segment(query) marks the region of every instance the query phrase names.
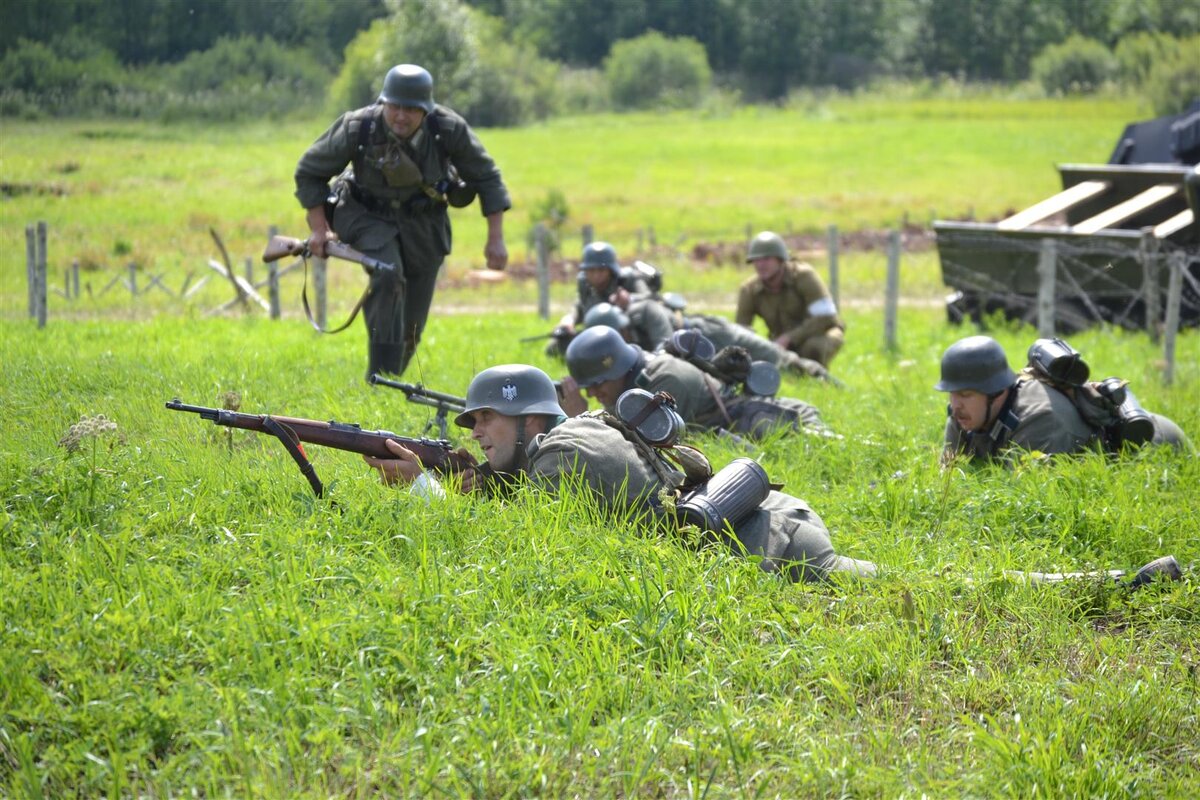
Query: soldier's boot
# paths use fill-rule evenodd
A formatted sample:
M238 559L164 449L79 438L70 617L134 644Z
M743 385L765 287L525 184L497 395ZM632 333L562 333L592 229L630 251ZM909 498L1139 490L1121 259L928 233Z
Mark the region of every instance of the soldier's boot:
M370 382L371 376L376 373L385 374L401 375L406 362L404 345L390 344L368 343L368 367L365 379Z
M1146 585L1160 575L1164 575L1169 580L1180 580L1183 574L1176 559L1169 555L1151 561L1139 569L1125 582L1120 581L1129 574L1127 570L1111 570L1100 572L1053 573L1014 571L1005 571L1006 576L1013 579L1027 581L1032 584L1059 583L1070 580L1103 578L1107 577L1130 589L1135 589Z

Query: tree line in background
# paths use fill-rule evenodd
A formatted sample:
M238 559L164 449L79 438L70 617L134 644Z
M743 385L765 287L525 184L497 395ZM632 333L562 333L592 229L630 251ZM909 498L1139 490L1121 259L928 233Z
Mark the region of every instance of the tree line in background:
M242 0L14 0L6 11L6 35L0 43L0 115L31 117L71 113L138 117L223 119L288 113L326 103L342 110L371 102L386 70L392 63L419 62L435 74L438 95L479 125L514 125L560 113L785 100L794 92L816 88L857 89L881 80L1019 82L1032 78L1049 94L1088 92L1112 86L1147 93L1159 114L1179 111L1200 91L1200 0L649 0L277 0L247 3Z

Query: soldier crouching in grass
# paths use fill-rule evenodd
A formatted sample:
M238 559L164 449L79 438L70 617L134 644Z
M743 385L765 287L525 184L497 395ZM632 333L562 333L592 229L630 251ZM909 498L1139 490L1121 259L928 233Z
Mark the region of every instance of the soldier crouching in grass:
M827 429L815 407L796 399L761 396L737 391L692 362L665 350L649 353L626 341L622 335L610 327L599 325L586 329L572 340L566 351L566 362L570 377L563 380L563 398L572 417L588 408L580 390L597 399L609 413L614 413L617 399L629 389L641 388L652 392L666 392L674 398L677 410L687 424L703 430L723 430L752 437L762 437L783 430L826 434ZM684 331L675 335L703 339L696 332Z
M600 410L568 419L558 401L555 385L543 371L528 365L502 365L479 372L468 387L465 409L454 422L470 430L484 455L485 463L465 473L458 488L495 496L529 487L557 493L565 485L589 492L601 509L625 519L646 519L650 527L668 531L691 525L702 532L702 542L721 542L743 556L757 557L761 569L797 581L820 582L837 573L874 578L878 571L875 563L836 554L823 521L803 500L773 489L761 467L749 459L738 459L715 473L702 453L674 442L684 423L661 397L636 388L617 405L632 405L635 414L626 419ZM441 484L423 469L415 454L393 440L387 440L395 459L364 458L387 485L409 485L427 497L443 495ZM1123 570L1079 573L1007 572L1008 577L1037 584L1079 579L1119 580L1127 576ZM1181 570L1173 557L1166 556L1148 563L1122 584L1135 589L1162 575L1178 580Z
M451 229L446 206L465 207L478 195L488 226L484 255L489 269L504 270L508 256L503 234L503 215L512 205L496 165L465 120L451 109L433 103L433 77L419 65L401 64L388 71L376 104L341 115L301 158L295 172L296 196L307 211L311 253L324 258L326 242L335 237L372 258L397 266L398 271L374 271L363 309L369 339L367 380L375 373L403 373L419 342L428 315L440 266L451 247Z
M1119 378L1089 383L1087 366L1072 348L1060 339L1039 339L1029 350L1029 365L1019 376L1011 370L1001 344L986 336L971 336L954 343L945 351L941 363L941 379L933 388L949 394L943 461L962 456L984 460L1000 458L1012 448L1049 454L1067 454L1097 448L1116 453L1127 447L1151 442L1190 452L1193 448L1183 431L1171 419L1144 411Z
M837 571L873 577L875 564L837 555L821 518L802 500L772 489L762 468L748 459L738 459L716 474L700 452L673 443L683 424L671 407L641 391L642 413L628 421L603 411L567 418L558 402L556 388L545 372L527 365L502 365L479 372L468 387L465 409L454 422L472 431L486 462L464 476L462 490L504 493L525 480L550 492L576 483L594 496L601 508L629 518L645 517L666 528L693 523L709 541L722 541L743 555L761 557L760 567L798 581L818 581ZM365 458L387 484L414 484L427 494L440 494L440 485L423 470L415 455L394 441L387 442L396 459Z

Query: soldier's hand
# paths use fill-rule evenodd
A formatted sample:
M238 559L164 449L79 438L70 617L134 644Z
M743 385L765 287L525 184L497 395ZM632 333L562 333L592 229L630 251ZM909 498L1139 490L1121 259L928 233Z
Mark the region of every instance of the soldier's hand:
M309 251L315 258L327 258L326 243L337 238L335 233L330 229L323 205L307 209L307 222L311 232L308 242Z
M583 396L577 382L570 376L566 376L560 381L558 390L560 405L569 417L575 417L587 411L588 407L587 401Z
M623 287L620 287L609 296L609 302L623 310L627 310L630 302L631 296L630 292Z
M379 471L381 480L385 485L404 484L410 484L424 472L420 461L412 451L392 439L387 439L384 444L395 457L391 459L380 458L364 455L363 459L371 467Z
M488 269L495 270L504 270L508 262L508 252L503 238L489 238L484 250L484 254L486 259Z

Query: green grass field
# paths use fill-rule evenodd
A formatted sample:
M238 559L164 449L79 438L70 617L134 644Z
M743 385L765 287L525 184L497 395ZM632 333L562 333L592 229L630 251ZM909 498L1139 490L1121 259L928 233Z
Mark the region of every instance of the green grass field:
M243 411L345 421L417 436L431 415L393 391L366 386L363 329L322 338L298 316L298 283L285 284L285 319L204 313L232 293L213 281L190 303L159 294L52 300L48 327L39 331L25 316L23 225L48 219L52 260L86 248L109 259L118 241L174 286L213 254L206 226L222 228L236 260L259 251L267 224L303 225L289 193L292 162L321 126L190 130L79 122L54 140L37 127L0 123L0 177L5 184L65 186L66 195L24 194L0 202L0 365L0 796L438 797L1193 797L1199 794L1200 594L1200 460L1163 451L945 471L938 466L945 397L932 390L943 348L968 331L945 325L935 255L906 255L898 349L884 349L879 297L883 254L852 254L842 264L848 343L833 365L844 389L786 379L783 393L813 402L843 439L775 438L754 452L770 475L821 513L841 553L881 564L882 578L817 586L788 585L720 548L695 549L592 514L581 497L528 495L503 503L456 495L434 504L383 486L355 455L310 448L331 499L316 501L280 444L163 409L170 398L212 407L236 391ZM1104 159L1123 122L1139 116L1132 103L1019 103L995 99L834 101L786 111L738 111L727 117L610 117L561 121L528 131L485 131L521 202L556 186L568 191L576 224L587 222L629 249L639 227L653 223L660 241L739 239L746 227L886 227L927 207L995 216L1054 189L1053 162ZM458 395L481 367L522 361L562 374L537 345L516 340L549 329L533 312L533 287L443 288L409 379ZM1138 333L1094 329L1070 338L1100 376L1125 376L1143 403L1200 437L1200 335L1181 333L1174 385L1163 385L1160 348ZM1096 580L1033 589L1003 571L1132 568L1170 552L1189 570L1183 581L1130 593ZM723 308L744 271L664 259L668 281L702 306ZM453 285L477 257L478 228L457 222ZM349 267L334 271L334 309L345 310L362 286ZM1028 327L994 330L1015 364L1035 335ZM695 440L717 465L744 453L721 439ZM729 148L746 130L762 128L757 147ZM852 140L881 142L859 166ZM512 250L521 249L523 215L509 228ZM969 183L944 165L982 170ZM98 289L116 267L86 274ZM658 197L633 186L675 185ZM555 286L557 307L573 289Z
M889 356L874 340L875 316L851 312L849 344L837 363L846 389L787 382L788 392L817 404L844 440L779 439L758 454L771 475L819 509L841 552L881 563L883 579L817 588L784 584L718 548L700 552L588 515L578 498L523 498L503 505L458 496L433 506L381 485L356 456L323 449L314 458L337 506L315 500L279 444L163 409L171 396L209 406L236 390L246 411L343 420L417 435L429 415L392 392L362 384L360 336L318 338L297 322L160 317L148 322L79 321L39 332L25 323L3 322L4 413L0 427L0 614L4 618L0 698L0 795L461 796L854 796L1195 796L1200 599L1194 578L1131 595L1093 582L1033 590L1003 578L1004 569L1068 570L1136 566L1166 552L1192 564L1200 554L1200 461L1150 450L1114 463L1100 457L943 473L936 465L945 398L931 391L939 352L958 335L925 310L901 317L901 353ZM528 325L525 314L509 313L464 323L461 317L435 317L416 378L460 394L474 370L493 363L528 360L553 370L536 349L499 333ZM1200 431L1196 336L1184 337L1181 380L1168 391L1157 379L1154 350L1142 336L1097 331L1074 339L1099 372L1128 376L1146 405ZM117 429L83 437L74 453L57 444L73 424L102 413ZM717 464L741 454L720 441L700 439ZM1020 352L1030 333L1000 333L1010 353Z

